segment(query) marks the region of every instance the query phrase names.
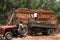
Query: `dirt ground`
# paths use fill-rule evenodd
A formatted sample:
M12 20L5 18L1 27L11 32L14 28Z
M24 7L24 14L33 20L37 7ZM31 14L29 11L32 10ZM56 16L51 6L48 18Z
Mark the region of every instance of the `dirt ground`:
M53 36L28 36L21 38L19 37L11 39L13 40L60 40L60 34L56 34Z
M54 34L54 36L28 36L21 38L19 37L11 39L14 40L60 40L60 24L56 31L56 33L57 33L59 34Z

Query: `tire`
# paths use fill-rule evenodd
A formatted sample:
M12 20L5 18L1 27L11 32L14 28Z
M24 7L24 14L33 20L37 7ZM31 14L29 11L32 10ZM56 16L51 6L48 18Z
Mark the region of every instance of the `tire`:
M28 30L27 27L24 27L22 31L20 28L19 34L24 37L28 34Z
M21 33L22 36L26 36L28 33L28 31L26 27L24 27L24 31L26 32Z
M48 35L53 36L55 31L53 30L55 29L49 29L47 33Z
M54 29L50 29L43 31L42 34L45 35L54 35Z
M11 32L7 32L5 33L5 37L7 40L11 40L13 37L12 33Z

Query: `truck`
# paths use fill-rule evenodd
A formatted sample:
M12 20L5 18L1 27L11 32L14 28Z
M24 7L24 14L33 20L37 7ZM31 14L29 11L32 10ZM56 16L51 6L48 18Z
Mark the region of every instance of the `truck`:
M43 35L50 35L54 34L54 33L58 26L57 19L54 13L54 11L49 10L37 9L39 10L34 10L26 8L20 8L16 10L8 17L8 19L6 25L0 27L0 34L4 36L7 40L11 40L12 39L14 35L19 35L24 37L25 36L28 34L37 35L37 33L41 32ZM23 26L23 31L22 29L18 31L18 23L21 22L22 22ZM21 24L20 27L21 29Z
M25 8L24 10L24 8L20 9L22 8L18 9L15 11L15 16L17 20L18 21L22 21L24 25L26 25L28 29L28 33L32 33L33 35L39 33L40 32L44 35L53 35L55 31L58 26L57 18L56 17L54 11L50 10L39 9L37 10L33 10Z

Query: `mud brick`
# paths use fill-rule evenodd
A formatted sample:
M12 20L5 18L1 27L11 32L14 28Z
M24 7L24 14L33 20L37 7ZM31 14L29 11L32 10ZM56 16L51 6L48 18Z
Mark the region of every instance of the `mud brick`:
M16 12L16 17L20 22L21 19L24 20L24 23L28 23L29 14L34 14L35 12L38 13L38 16L36 21L40 23L45 22L46 23L57 24L57 20L55 14L54 16L54 11L50 10L42 10L44 9L33 10L25 8L21 8L19 9L18 9L14 12ZM31 21L35 21L33 18Z

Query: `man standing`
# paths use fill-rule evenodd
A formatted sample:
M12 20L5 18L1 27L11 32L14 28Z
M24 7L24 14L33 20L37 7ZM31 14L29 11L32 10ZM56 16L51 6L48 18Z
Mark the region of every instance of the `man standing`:
M23 30L24 28L22 21L20 21L18 27L19 25L18 30L18 31L20 34Z
M36 21L37 18L37 13L34 13L34 17Z

